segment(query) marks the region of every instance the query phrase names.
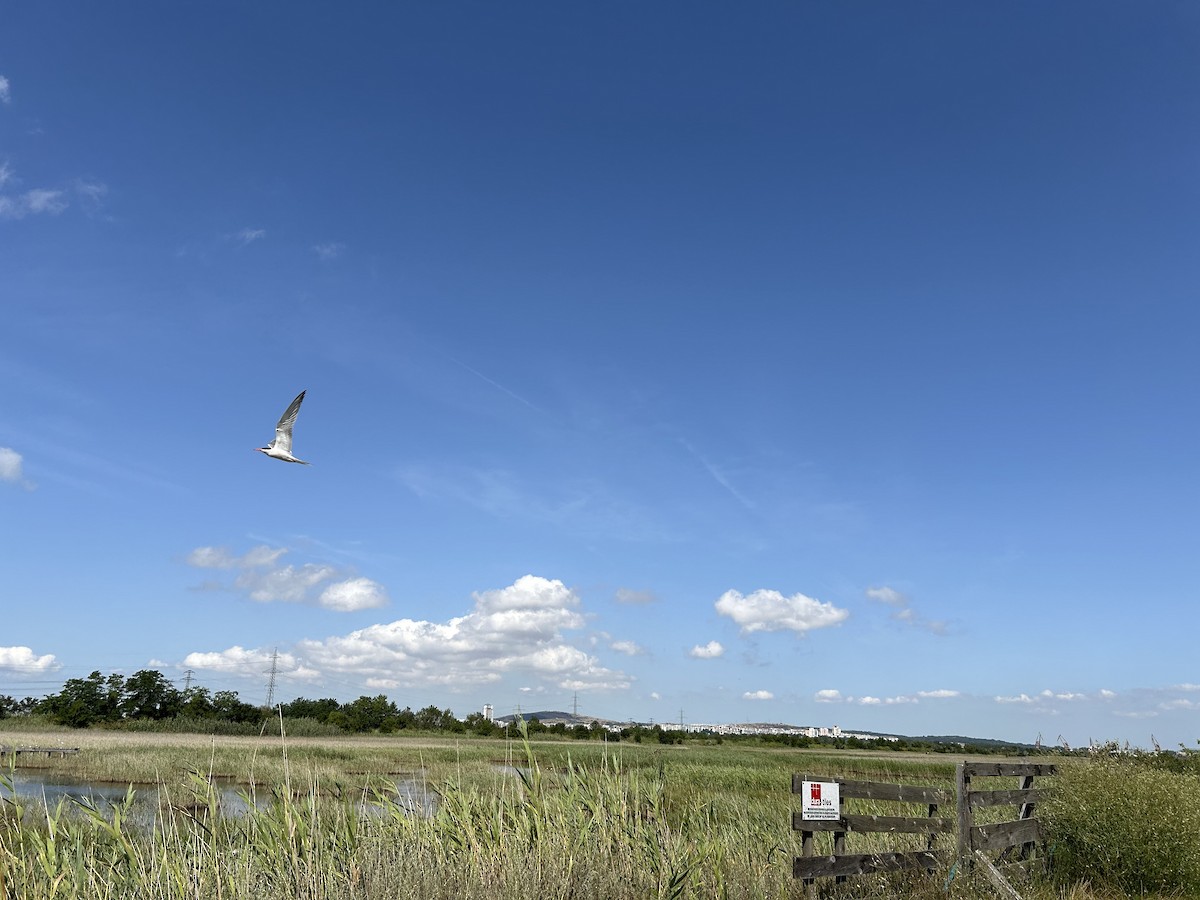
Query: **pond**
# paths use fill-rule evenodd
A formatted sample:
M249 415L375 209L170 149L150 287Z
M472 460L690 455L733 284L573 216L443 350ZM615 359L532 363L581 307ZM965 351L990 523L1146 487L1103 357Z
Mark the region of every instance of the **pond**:
M66 813L82 812L82 807L91 806L108 816L113 806L124 803L130 784L98 783L45 773L17 771L0 782L0 805L22 804L26 809L55 810L61 802ZM393 790L388 798L410 815L430 817L437 811L437 795L418 774L390 781ZM135 826L150 828L157 822L162 811L172 805L178 808L179 798L168 795L156 784L133 784L134 800L126 818ZM238 817L247 815L253 809L265 810L274 799L268 790L251 794L244 785L217 782L216 786L219 815ZM383 807L370 795L362 795L357 804L357 813L368 816L381 814Z

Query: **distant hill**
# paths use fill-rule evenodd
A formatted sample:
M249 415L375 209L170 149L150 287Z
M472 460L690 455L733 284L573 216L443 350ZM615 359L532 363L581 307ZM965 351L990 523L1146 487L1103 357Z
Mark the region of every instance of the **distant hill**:
M958 735L932 735L912 736L843 728L843 733L884 739L893 738L939 745L965 745L983 748L1001 748L1017 750L1034 750L1034 744L1007 741L998 739L973 737ZM632 723L627 720L612 720L595 716L577 715L561 710L541 710L520 713L520 717L528 721L535 718L542 724L551 726L561 723L569 727L576 725L590 726L592 722L598 722L601 726L638 724L648 728L648 723ZM774 729L796 729L809 726L799 726L782 723L755 722L751 723L735 723L745 727L765 730ZM495 717L497 723L510 724L519 717L515 714ZM659 722L662 727L669 730L677 726L669 722Z

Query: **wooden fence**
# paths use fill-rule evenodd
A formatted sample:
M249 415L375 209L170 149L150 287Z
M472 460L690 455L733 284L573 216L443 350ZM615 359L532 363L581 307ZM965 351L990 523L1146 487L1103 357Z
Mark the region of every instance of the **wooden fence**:
M1035 816L1035 807L1041 793L1034 783L1035 778L1054 776L1058 767L1046 764L976 763L964 762L957 766L956 784L958 800L958 857L962 862L980 864L987 876L1001 893L1015 900L1019 895L1012 889L1003 873L1010 866L1020 867L1026 874L1034 863L1044 865L1046 859L1035 855L1044 838L1040 824ZM1013 807L1015 818L997 823L978 825L974 822L976 807ZM1017 789L981 789L975 786L978 780L998 777L1018 777L1021 783Z
M794 859L793 875L810 883L816 878L831 877L843 882L847 876L912 868L932 870L940 866L950 853L934 849L937 835L954 833L955 820L937 816L941 806L951 801L953 795L945 789L889 783L839 780L840 814L837 819L806 821L799 812L793 812L793 829L802 832L802 856ZM849 854L845 853L846 835L852 832L869 833L916 834L927 836L925 849L900 852ZM924 817L848 813L846 801L854 799L926 805L927 813ZM815 856L815 832L833 832L833 856ZM804 782L829 781L817 777L793 774L792 792L801 794Z
M996 865L1015 861L1026 869L1034 862L1042 834L1033 810L1040 796L1033 779L1055 775L1054 765L962 762L957 767L955 793L942 788L880 782L852 781L797 774L792 778L792 794L801 794L805 782L836 782L839 786L839 808L837 818L806 820L801 812L792 812L792 828L802 834L802 855L793 860L793 875L811 885L819 878L834 878L841 883L850 876L907 869L934 871L956 860L963 869L978 863L1000 891L1013 899L1018 896ZM846 853L846 835L856 833L925 835L924 848L872 853ZM926 816L856 813L847 801L865 800L925 806ZM1016 809L1013 820L976 824L977 808L1011 806ZM1018 777L1021 785L1015 789L989 790L978 787L981 778ZM833 832L833 855L818 855L815 846L816 833ZM955 848L937 846L938 835L955 835ZM943 806L955 801L957 816L949 818L938 815Z

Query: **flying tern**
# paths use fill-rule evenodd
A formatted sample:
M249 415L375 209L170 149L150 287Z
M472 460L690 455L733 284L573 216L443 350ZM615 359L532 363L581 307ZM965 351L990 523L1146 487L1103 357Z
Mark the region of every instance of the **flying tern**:
M290 404L277 423L274 440L265 447L254 448L272 458L288 462L308 465L308 463L293 456L291 452L293 428L306 391L302 391Z

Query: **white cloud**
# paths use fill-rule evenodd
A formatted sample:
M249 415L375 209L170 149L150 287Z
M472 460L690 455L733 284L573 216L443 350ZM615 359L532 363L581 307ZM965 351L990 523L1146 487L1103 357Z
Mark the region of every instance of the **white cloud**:
M946 689L937 689L929 691L921 691L917 692L917 697L924 699L944 699L955 698L961 696L960 692L956 690Z
M345 248L342 243L334 242L327 242L314 245L312 249L319 259L324 260L331 260L339 257Z
M220 652L196 652L188 654L183 661L183 667L223 672L231 674L256 676L268 673L274 667L277 673L305 680L314 680L320 673L305 665L293 654L262 649L248 650L239 645Z
M889 587L884 586L876 588L867 588L866 594L869 598L889 605L903 607L908 605L908 600L903 594Z
M364 577L357 577L327 586L318 599L318 604L326 608L342 611L354 611L381 607L387 604L387 596L381 585Z
M845 620L850 613L829 603L824 603L798 593L789 598L774 590L757 590L745 597L736 590L728 590L716 601L715 606L718 613L729 617L739 625L743 633L768 632L790 630L802 635L809 630L835 625Z
M67 208L68 204L63 191L38 188L15 194L0 194L0 218L9 219L20 219L32 214L42 214L55 215ZM6 165L0 172L0 187L15 179L11 171Z
M821 703L838 703L844 700L839 690L833 689L823 689L818 691L814 695L815 701Z
M917 627L936 635L944 635L949 633L949 626L945 621L926 619L918 614L911 604L908 596L888 586L866 588L865 593L867 597L877 602L893 607L894 611L890 614L893 620Z
M724 647L717 641L713 640L704 645L696 645L690 650L688 655L694 658L701 659L713 659L721 657L724 653Z
M10 647L0 647L0 669L7 669L22 673L28 672L35 673L46 672L56 670L60 667L54 655L50 654L35 656L31 648L24 646L12 646Z
M245 228L235 234L234 237L242 246L246 246L265 237L266 233L265 229L260 229Z
M11 96L10 83L7 77L0 75L0 103L9 104L11 101Z
M883 701L879 698L871 696L865 696L858 699L858 703L862 705L880 705Z
M471 611L443 622L405 619L379 624L322 640L302 640L291 649L297 665L328 677L354 677L395 686L449 687L495 683L507 676L538 679L536 689L621 690L629 688L632 680L622 672L604 667L598 659L570 643L564 633L583 629L586 623L578 596L560 581L525 575L506 588L476 593ZM263 652L232 648L219 654L191 654L185 662L194 668L265 656Z
M631 656L644 655L646 652L645 648L633 641L627 640L613 641L610 645L612 650Z
M0 481L13 482L20 482L22 478L22 470L23 456L10 448L0 447Z
M1019 703L1020 704L1031 704L1035 702L1035 699L1024 693L1014 696L997 696L994 698L995 702L1005 704Z
M616 592L615 598L618 603L633 605L646 605L654 602L658 599L653 592L644 590L637 590L625 588L619 588Z
M759 690L755 691L747 691L741 697L746 700L770 700L774 699L774 695L772 692L765 690Z
M383 586L365 577L351 576L327 564L306 563L299 566L277 564L289 550L261 545L240 556L235 556L228 549L219 547L198 547L187 555L187 563L195 568L238 571L232 585L220 587L240 592L257 602L282 602L309 603L336 611L355 611L387 605L388 600Z
M6 447L0 447L0 482L15 484L30 490L34 489L35 485L24 477L23 470L23 457L16 451Z

